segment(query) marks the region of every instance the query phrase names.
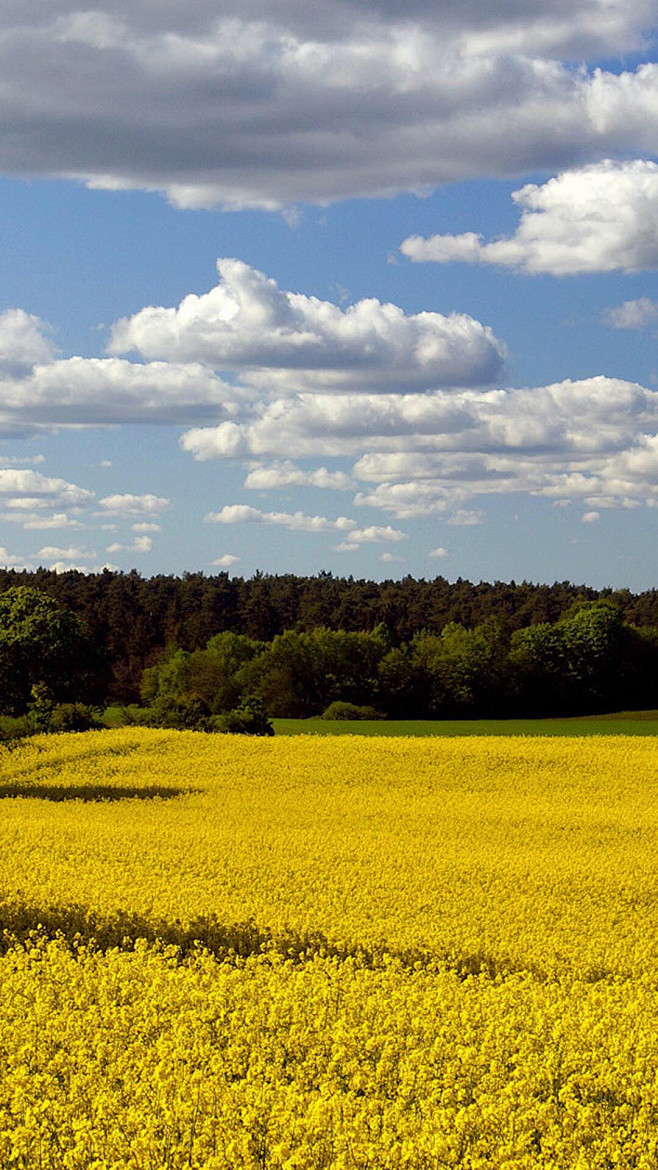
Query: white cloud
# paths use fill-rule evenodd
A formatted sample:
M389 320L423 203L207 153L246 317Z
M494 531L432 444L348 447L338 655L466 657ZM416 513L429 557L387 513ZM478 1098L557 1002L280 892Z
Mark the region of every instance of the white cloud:
M135 553L141 554L150 552L153 547L153 541L151 537L145 535L143 536L137 536L131 545L126 545L119 542L115 542L106 547L105 551L111 554L115 554L120 552Z
M8 456L3 453L0 457L0 461L9 466L15 466L26 465L37 466L45 463L45 457L41 455L18 457L20 456Z
M323 516L305 514L300 511L294 513L276 512L265 512L247 505L227 505L219 512L212 512L205 516L205 522L227 524L252 523L279 526L292 531L310 533L345 532L345 540L335 546L335 550L341 552L351 552L359 548L365 543L388 543L407 539L407 534L388 525L384 526L371 525L359 528L355 520L341 516L334 520Z
M465 314L424 312L409 316L396 305L366 298L344 309L334 303L280 289L276 282L238 259L218 259L219 284L207 294L186 296L177 308L148 307L114 325L110 349L116 354L135 349L144 357L187 362L204 362L215 368L242 370L245 383L269 391L376 389L397 390L456 384L463 385L490 383L501 371L505 349L489 328Z
M210 563L214 566L228 568L237 563L240 562L241 558L232 554L227 553L220 556Z
M110 468L113 466L113 462L108 459L104 459L99 462L99 466L103 468Z
M83 523L77 518L93 500L93 493L57 477L49 477L30 469L2 468L0 474L0 518L6 522L19 524L27 530L52 529L68 527L81 528Z
M362 528L355 528L349 531L348 537L351 544L376 543L397 542L408 538L406 533L394 528L389 525L385 526L378 526L372 525Z
M658 164L644 160L622 162L607 160L576 170L566 171L542 185L528 184L511 196L521 209L521 219L514 236L486 243L471 231L457 235L436 235L427 239L417 236L408 237L401 245L401 251L413 260L443 263L456 260L474 264L490 264L528 273L547 273L557 276L614 271L633 272L658 268Z
M340 470L332 472L323 467L307 470L301 468L288 460L267 466L261 465L251 468L243 485L248 489L266 491L295 486L312 486L324 489L339 490L349 490L355 486L352 478Z
M93 496L92 492L58 478L45 476L41 473L30 470L7 468L0 470L0 501L7 506L6 498L11 497L11 507L37 507L43 505L51 505L56 502L66 507L77 506L87 503Z
M41 558L46 559L58 558L61 561L73 561L95 556L95 553L86 553L82 550L76 547L61 548L56 546L45 546L40 549L36 555Z
M0 547L0 566L4 568L18 568L27 570L31 570L34 566L30 563L26 561L24 557L19 555L10 554L5 547Z
M341 516L334 520L319 515L308 515L300 511L294 513L278 512L265 512L250 505L225 505L219 512L210 512L204 518L206 522L226 524L249 523L259 523L280 526L295 531L311 533L335 531L347 531L356 527L356 522Z
M181 446L199 460L216 458L285 457L292 449L299 457L328 456L343 456L369 449L380 449L399 436L426 431L444 434L460 432L473 426L473 402L489 400L482 393L436 392L431 394L341 394L303 394L259 404L245 422L225 422L210 428L196 428L182 435Z
M601 515L599 511L592 510L584 513L581 518L581 522L587 524L596 522L600 520Z
M49 362L54 356L54 347L48 335L50 327L37 317L28 313L21 309L8 309L0 314L0 376L16 374L21 375L38 362Z
M56 359L41 321L16 308L0 315L0 433L25 435L46 428L158 423L192 425L223 422L228 437L234 421L265 395L277 397L305 390L331 392L361 389L398 392L444 385L480 385L490 383L501 371L506 349L487 326L464 314L428 312L407 315L400 307L369 298L346 308L302 294L280 290L275 282L239 260L219 259L220 284L202 296L188 295L177 308L146 308L114 326L112 350L137 349L143 358L150 356L163 360L131 361L121 357ZM215 371L219 366L228 373L228 383ZM111 461L103 459L98 466L112 467Z
M621 329L639 329L658 322L658 302L644 297L634 300L627 300L619 306L609 308L604 311L602 319L605 324Z
M395 555L389 552L383 552L378 558L379 561L383 563L405 563L403 558Z
M169 499L148 493L141 495L137 495L129 493L116 493L103 498L98 501L99 507L103 510L101 514L128 517L157 514L170 508L172 503Z
M81 529L85 526L80 520L65 513L59 512L51 513L43 512L17 511L0 513L0 519L6 522L19 524L26 530L53 530L67 528Z
M442 558L448 555L447 549L441 546L438 546L430 551L428 555L433 558Z
M36 365L11 375L0 370L0 423L6 429L28 426L39 427L93 425L102 426L126 423L179 423L189 425L197 421L214 419L225 410L231 412L237 392L206 367L196 362L184 364L160 362L142 364L118 358L84 358L77 356Z
M177 206L280 206L427 189L445 181L481 175L517 175L590 161L595 154L653 150L657 136L656 71L651 65L623 75L572 67L570 63L606 59L643 48L644 32L656 24L656 0L512 0L500 5L416 0L406 5L329 0L317 6L295 0L207 3L99 0L92 11L79 10L70 0L49 0L34 7L14 3L4 15L0 55L5 113L0 141L0 167L13 175L83 178L91 187L160 190Z
M624 380L600 376L578 381L567 380L546 386L486 390L438 390L432 393L397 395L299 395L253 407L244 422L233 422L228 437L224 426L189 432L182 439L183 448L202 458L285 458L285 452L295 451L301 457L353 457L352 479L363 486L353 496L354 508L375 507L403 520L424 515L440 516L449 525L475 525L484 518L480 503L486 496L528 494L555 501L574 500L593 510L658 500L658 392ZM265 513L248 505L233 505L222 512L228 522L263 521L262 516L288 517L291 513ZM360 523L346 520L344 541L355 545L352 532ZM315 529L323 528L323 517L318 518Z
M447 524L454 526L474 526L480 524L483 519L483 514L480 510L462 509L458 509L447 518Z
M131 525L131 531L138 533L158 533L162 531L162 528L160 524L149 522L139 522Z
M82 564L73 564L68 561L62 560L51 563L48 567L49 569L59 574L69 572L80 572L86 574L90 572L89 566Z

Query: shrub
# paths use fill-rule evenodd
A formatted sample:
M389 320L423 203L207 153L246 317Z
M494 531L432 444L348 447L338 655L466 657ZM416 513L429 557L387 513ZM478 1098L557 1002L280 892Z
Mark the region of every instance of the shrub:
M219 731L230 733L264 736L274 736L274 730L261 699L254 697L246 697L236 708L213 719L212 726Z
M152 722L158 727L170 729L210 731L210 710L207 703L201 696L194 694L179 694L171 696L161 696L152 709Z
M0 716L0 746L11 748L14 743L20 739L30 736L34 733L34 727L29 715L17 716L19 717L5 716Z
M80 732L103 727L92 707L82 703L63 703L55 706L50 717L47 730L51 732Z
M329 705L323 713L321 718L327 720L379 720L385 717L373 707L368 705L360 706L347 701L337 700Z

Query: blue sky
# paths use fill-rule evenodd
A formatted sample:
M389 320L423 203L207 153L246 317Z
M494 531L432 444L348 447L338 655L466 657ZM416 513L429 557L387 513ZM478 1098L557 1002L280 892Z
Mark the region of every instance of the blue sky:
M494 12L484 3L329 0L317 9L293 0L182 4L104 2L88 9L59 0L45 0L28 13L17 3L3 15L0 177L0 561L7 565L139 568L140 572L332 572L379 578L402 575L574 581L642 589L658 580L658 65L653 65L656 0L509 0Z

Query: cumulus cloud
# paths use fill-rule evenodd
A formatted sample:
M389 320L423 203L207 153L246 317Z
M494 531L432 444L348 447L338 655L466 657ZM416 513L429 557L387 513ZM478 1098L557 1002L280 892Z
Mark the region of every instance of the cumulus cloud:
M383 552L378 558L379 561L383 563L404 563L404 558L395 555L389 552Z
M10 456L2 454L0 458L3 463L8 466L17 466L26 465L37 466L45 463L45 457L42 455L28 456Z
M113 327L109 358L57 358L40 320L17 308L0 315L0 433L24 435L51 428L149 423L192 426L223 421L229 435L233 421L262 399L300 392L361 390L404 392L444 385L488 385L501 373L506 351L489 327L464 314L428 312L407 315L399 306L368 298L346 308L302 294L280 290L276 282L239 260L219 259L219 284L205 295L189 295L175 308L147 307ZM116 354L137 349L141 360L128 360ZM111 460L101 460L100 467L111 467Z
M161 525L156 523L148 522L139 522L131 525L132 531L138 533L157 533L162 531Z
M238 556L226 553L220 556L211 562L213 566L225 568L229 568L233 565L238 563L242 559Z
M81 178L94 188L161 190L177 207L282 207L290 204L425 190L445 181L480 175L515 175L591 161L593 155L626 149L649 151L657 144L656 71L648 65L622 75L573 67L570 62L595 61L638 49L656 20L656 0L512 0L500 5L416 0L401 7L386 0L367 4L338 0L312 5L298 1L202 3L100 0L87 12L67 0L44 0L33 8L12 1L4 15L0 49L4 114L0 144L0 167L15 175Z
M433 558L442 558L448 555L446 548L439 546L430 551L428 555Z
M206 522L225 524L250 523L259 523L280 526L295 531L311 533L338 531L344 531L356 528L356 521L341 516L333 520L323 516L308 515L300 511L293 513L271 511L266 512L248 505L225 505L219 512L210 512L204 518Z
M291 461L287 460L277 463L252 467L245 480L244 486L248 489L266 491L295 486L314 486L322 489L341 490L349 490L354 487L354 480L342 471L330 471L323 467L311 469L302 469Z
M82 564L73 564L67 561L60 560L52 563L48 566L49 570L59 574L70 572L80 572L86 574L90 572L89 566Z
M225 384L215 373L199 363L154 362L142 364L117 358L85 358L77 356L14 370L11 377L0 363L0 426L7 429L29 426L38 427L148 423L191 424L197 421L216 419L224 410L232 411L236 390Z
M51 361L56 351L49 336L50 327L39 318L20 309L8 309L0 314L0 375L21 375L37 363Z
M150 493L139 495L128 493L116 493L98 500L99 508L103 511L99 514L127 517L137 517L141 515L147 515L158 514L170 508L172 503L168 498L160 497Z
M362 528L355 528L349 531L349 539L350 543L360 545L364 543L372 543L395 542L407 539L407 534L388 525L384 526L378 526L373 525Z
M147 553L151 551L153 547L153 541L151 537L145 535L143 536L137 536L131 545L127 545L117 542L115 542L106 547L105 551L111 554L115 554L120 552L137 553Z
M581 517L581 522L587 524L594 523L600 520L601 515L600 512L593 510L584 513Z
M81 527L83 523L77 518L93 500L92 492L57 477L49 477L31 469L1 468L0 473L0 518L6 522L19 524L27 530L32 530L69 527Z
M141 356L183 362L202 361L215 368L245 371L244 380L257 388L287 392L318 389L343 390L360 388L407 389L444 385L473 385L491 382L501 370L505 349L489 328L465 314L426 312L408 315L396 305L368 298L344 309L334 303L280 289L277 282L237 259L218 259L219 283L208 294L186 296L177 308L149 307L115 324L109 349L115 354L137 349Z
M576 170L566 171L542 185L530 184L513 193L512 198L521 209L521 219L514 236L487 242L471 231L457 235L411 236L402 242L401 251L412 260L445 263L452 261L501 266L524 273L546 273L558 276L616 271L633 272L658 268L658 164L644 160L622 162L607 160Z
M5 547L0 547L0 566L4 568L18 568L28 570L32 570L34 566L22 556L9 553Z
M658 302L654 301L649 298L644 297L634 300L627 300L618 306L607 308L602 316L603 323L619 329L640 329L652 324L658 323Z
M47 513L32 512L23 510L11 512L0 512L0 518L5 522L20 524L26 530L46 530L67 528L82 529L84 525L80 520L66 513L59 512Z
M658 500L658 392L624 380L599 376L577 381L567 380L546 386L485 390L438 390L431 393L398 395L300 395L259 405L243 423L232 423L228 437L224 426L191 431L182 437L182 446L198 458L277 458L294 449L301 457L354 457L351 477L358 486L352 505L383 510L401 519L435 514L451 525L475 525L484 518L479 502L487 496L526 493L555 501L574 500L593 510ZM221 512L222 522L263 521L263 516L290 517L290 513L265 513L248 505L230 505ZM353 530L362 525L344 518L344 542L354 545ZM316 530L326 530L320 517Z
M248 505L236 505L225 505L219 512L211 512L204 517L206 522L225 524L252 523L279 526L292 531L314 533L342 532L346 534L346 540L335 547L337 551L353 551L365 543L381 543L396 542L408 538L405 533L388 525L359 527L355 520L342 516L333 519L318 515L309 515L299 511L291 513L273 511L266 512Z
M52 502L59 501L66 506L76 506L84 503L92 498L93 493L59 478L46 476L39 472L12 468L0 469L0 500L6 497L12 497L14 501L29 501L29 504L18 503L14 506L31 506L35 500Z
M40 549L36 555L41 558L48 559L56 558L61 561L72 561L84 559L95 556L95 553L86 553L82 550L76 547L61 548L56 546L45 546Z

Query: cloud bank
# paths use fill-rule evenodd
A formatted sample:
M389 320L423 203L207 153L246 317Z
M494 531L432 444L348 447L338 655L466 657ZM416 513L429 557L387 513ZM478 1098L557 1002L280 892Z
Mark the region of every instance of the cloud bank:
M403 520L436 513L455 525L479 524L483 513L472 503L491 495L524 493L554 501L580 501L591 510L658 502L658 392L624 380L601 376L577 381L568 380L543 387L448 391L399 395L301 395L264 403L245 420L185 432L180 445L197 459L272 459L276 461L292 449L305 461L352 458L350 479L359 485L353 498L353 506L381 509ZM340 523L294 514L265 513L248 505L231 505L211 517L221 523L277 523L314 532ZM295 466L308 483L314 470L284 461L287 477L291 478ZM357 521L340 518L350 542ZM276 471L269 487L286 486L276 482Z
M658 14L655 0L515 0L493 5L455 0L369 3L329 0L318 6L293 0L209 3L100 0L87 10L67 0L45 0L30 6L10 0L4 5L0 57L3 85L3 117L0 126L0 168L13 175L77 178L96 188L158 190L178 207L280 207L303 201L322 203L357 196L387 196L400 191L424 191L446 181L479 176L512 176L585 164L603 155L654 153L658 145L658 67L649 64L618 74L581 65L642 49Z
M219 284L207 294L187 296L177 308L148 307L114 325L110 346L113 355L105 358L57 357L45 322L17 308L0 315L0 435L27 434L46 428L131 424L190 425L234 419L265 395L295 394L302 390L332 392L363 390L401 393L447 385L484 385L495 381L504 368L505 346L488 327L466 314L427 312L407 315L399 306L369 298L343 310L334 303L280 289L275 281L238 260L219 259ZM137 351L137 361L116 355L124 351Z
M456 261L499 266L526 273L545 273L558 276L619 271L629 273L658 268L658 164L644 160L617 162L606 160L581 169L565 172L541 185L529 184L512 194L512 198L521 209L520 225L514 235L487 243L477 234L468 231L457 235L411 236L402 242L401 251L413 261L444 263Z

